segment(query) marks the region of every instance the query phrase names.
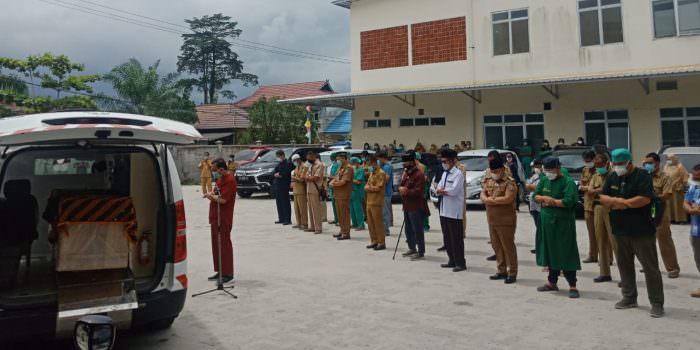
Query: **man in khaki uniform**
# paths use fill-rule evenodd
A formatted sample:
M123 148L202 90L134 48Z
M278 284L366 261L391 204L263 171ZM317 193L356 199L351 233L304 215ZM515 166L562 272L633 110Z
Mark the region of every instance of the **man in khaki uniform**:
M607 206L600 203L599 199L599 195L602 191L603 186L611 170L609 163L608 155L599 152L594 159L594 166L595 172L591 178L586 190L586 198L590 197L593 210L596 241L598 246L599 260L599 276L594 278L594 283L599 283L612 281L611 272L610 267L612 263L613 254L616 249L615 240L612 231L609 214L611 209Z
M308 171L308 168L304 166L300 156L296 154L292 156L292 161L296 166L292 174L292 184L295 216L296 220L296 225L292 227L302 230L308 229L308 215L307 188L307 184L305 178Z
M503 279L506 284L516 283L518 269L517 252L514 240L517 219L515 209L515 202L518 191L516 183L512 177L505 176L505 170L501 158L495 158L488 163L491 171L491 176L485 179L482 185L481 201L486 205L487 219L492 246L496 254L498 273L490 277L491 280L499 280Z
M588 233L589 241L589 250L588 257L582 261L585 263L593 263L598 262L598 245L596 241L596 235L595 220L593 208L593 197L586 195L584 197L584 217ZM584 163L584 167L581 175L579 189L580 192L587 193L589 184L591 179L594 174L594 162L595 153L592 151L585 151L582 156Z
M323 182L325 171L325 166L318 158L317 154L311 151L307 155L307 159L311 165L305 177L307 193L307 198L309 209L309 228L306 232L313 232L316 234L322 234L322 221L325 204L320 198L320 192L323 187Z
M487 158L489 162L495 159L499 159L502 161L503 165L504 172L503 176L506 177L513 178L513 175L509 167L503 161L503 159L499 152L495 150L493 150L488 153ZM483 187L483 183L488 179L492 177L491 172L491 168L487 167L482 178L482 189ZM496 261L496 255L494 250L494 255L487 257L486 260L491 261ZM493 241L488 243L493 246ZM466 213L466 208L464 212ZM466 227L466 224L463 225Z
M369 155L366 162L367 172L369 175L365 186L367 206L367 220L369 228L370 240L370 245L367 246L368 249L381 250L386 249L383 215L384 199L384 194L386 183L386 175L377 163L377 159L375 155Z
M203 195L212 192L212 166L213 168L212 162L209 157L210 157L209 153L205 151L204 155L204 159L200 161L198 167L200 171L200 176L202 191Z
M660 158L658 154L652 152L646 155L642 166L652 175L653 188L657 197L662 200L665 209L662 223L656 229L656 235L661 256L668 274L668 278L678 278L680 273L680 269L670 227L670 215L668 201L673 196L673 192L671 178L664 173L660 168Z
M354 172L352 168L348 164L347 155L344 151L336 154L336 158L341 164L337 174L333 180L329 184L333 189L336 202L336 207L340 229L340 233L334 236L339 240L345 240L350 239L350 228L351 224L350 215L350 202L352 191L352 183Z

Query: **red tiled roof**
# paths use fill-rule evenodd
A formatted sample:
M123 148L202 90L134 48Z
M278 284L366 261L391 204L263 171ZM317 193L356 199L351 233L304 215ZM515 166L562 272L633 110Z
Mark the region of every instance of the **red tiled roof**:
M248 113L244 110L231 104L208 104L195 107L198 118L198 120L195 126L198 130L219 129L247 129L250 125L248 117Z
M320 95L335 94L328 81L315 81L313 82L309 82L275 85L260 86L254 94L235 103L236 106L242 108L251 108L254 104L256 102L262 98L278 98L283 99L307 97Z

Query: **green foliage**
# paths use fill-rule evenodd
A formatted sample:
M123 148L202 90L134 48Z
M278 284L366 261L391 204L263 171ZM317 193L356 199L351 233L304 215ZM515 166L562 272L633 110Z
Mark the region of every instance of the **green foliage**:
M245 144L251 144L259 140L263 143L288 143L293 140L296 143L307 143L305 126L306 114L303 107L294 105L281 104L275 99L267 100L263 98L253 105L249 112L250 128L241 136L240 143ZM312 125L312 139L315 139L314 127Z
M21 94L26 95L28 92L27 84L25 84L22 80L15 76L11 75L0 75L0 90L12 91L17 94Z
M233 80L239 80L245 86L258 84L258 76L243 72L243 62L239 58L238 54L231 49L231 43L227 40L237 38L243 32L236 27L238 23L230 19L232 18L219 13L210 16L206 15L200 18L194 18L186 21L194 33L182 34L184 42L181 48L181 53L178 57L178 72L187 72L198 77L187 80L191 87L195 87L204 93L204 104L216 103L219 94L225 98L232 99L236 97L232 91L221 89Z
M74 71L84 71L84 65L71 62L67 56L63 55L54 55L50 53L45 53L37 60L40 64L48 69L49 73L40 74L42 87L56 90L57 94L56 97L59 98L62 91L82 91L92 93L93 89L88 83L94 82L100 80L100 75L69 75Z
M118 96L130 103L112 103L107 109L117 111L142 114L171 119L189 123L196 121L195 105L189 98L190 89L188 84L178 79L180 74L172 73L162 77L157 72L159 61L145 68L137 59L133 58L113 69L102 78L111 83Z

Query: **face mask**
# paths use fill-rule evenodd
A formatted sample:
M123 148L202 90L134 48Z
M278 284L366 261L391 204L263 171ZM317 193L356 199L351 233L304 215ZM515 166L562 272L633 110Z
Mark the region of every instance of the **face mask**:
M540 175L542 171L540 168L535 168L534 171L535 174Z
M649 173L654 173L656 169L655 170L655 165L650 163L647 163L643 165L644 169Z
M373 173L375 169L375 167L373 166L368 166L367 171L371 173Z
M442 163L442 166L443 170L448 171L452 168L451 167L450 165L446 163Z
M670 160L667 160L666 163L667 165L671 165L674 163Z
M491 174L492 179L497 181L501 179L502 178L502 174Z
M212 174L214 181L215 179L215 181L219 179L221 175L220 174L219 172L215 172Z
M598 167L600 168L596 168L597 173L601 175L606 175L608 172L608 168L606 167Z
M407 165L404 165L404 169L407 171L410 171L414 169L415 168L415 164L411 164Z
M334 164L338 166L341 166L342 165L340 161L339 160L336 160L335 162L334 160Z
M615 173L619 176L623 176L627 174L628 173L627 166L625 165L615 165L614 168Z
M584 165L584 167L588 168L592 168L594 167L594 163L592 162L585 162Z
M545 172L546 177L551 181L555 180L558 176L558 174L551 172Z

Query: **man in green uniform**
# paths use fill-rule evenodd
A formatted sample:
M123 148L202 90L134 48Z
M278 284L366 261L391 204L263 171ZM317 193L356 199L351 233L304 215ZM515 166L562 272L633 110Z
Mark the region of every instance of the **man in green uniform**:
M365 191L364 189L366 181L364 168L361 159L353 156L350 161L350 162L354 169L352 192L350 201L351 217L352 226L358 231L365 229L364 220L365 222L364 211L362 206L365 196Z
M334 194L334 190L332 186L328 186L328 194L331 199L331 204L334 217L334 221L328 224L334 224L338 225L338 216L336 207L336 203ZM330 157L331 161L330 170L330 179L332 180L337 174L340 165L336 158L336 153L332 153Z
M484 180L480 199L486 206L487 221L489 226L490 239L497 258L497 273L489 278L493 280L504 280L505 284L511 284L516 282L518 269L517 254L514 238L517 218L515 210L515 201L518 191L517 186L513 178L505 176L505 170L501 158L497 158L490 161L491 177Z
M557 157L548 157L542 162L545 174L539 182L535 193L534 200L541 205L539 235L536 249L537 265L549 267L548 283L538 288L539 292L558 291L557 283L559 275L563 272L570 287L569 292L569 298L579 298L579 292L576 286L576 271L581 270L580 259L576 240L575 207L578 197L576 185L570 177L563 176L561 170L561 163Z
M610 174L606 180L600 198L600 202L611 207L610 220L613 233L616 237L618 266L621 278L622 299L614 307L618 309L627 309L637 307L637 292L635 262L635 257L639 260L644 270L648 295L651 305L650 315L655 318L663 317L664 313L664 299L663 284L658 264L658 258L656 246L656 228L651 217L652 200L654 195L651 175L647 171L637 168L632 164L630 151L626 149L617 149L612 152L612 158L614 173Z

